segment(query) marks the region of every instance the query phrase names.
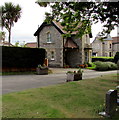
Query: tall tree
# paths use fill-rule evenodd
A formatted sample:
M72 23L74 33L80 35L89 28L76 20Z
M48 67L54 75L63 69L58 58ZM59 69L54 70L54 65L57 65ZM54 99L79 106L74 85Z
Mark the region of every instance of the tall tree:
M49 2L41 2L41 0L37 0L37 2L36 3L40 5L42 7L46 7L49 5L52 9L52 13L46 13L46 17L48 21L52 19L52 20L54 19L61 22L62 26L64 26L64 30L68 31L69 29L70 33L74 31L78 31L77 33L80 37L84 34L86 33L90 33L91 31L90 25L94 23L95 22L96 24L99 20L100 21L104 24L103 26L103 30L101 33L101 35L105 36L111 32L114 28L114 27L119 25L119 18L118 14L119 12L118 10L119 2L99 2L99 0L95 0L98 2L55 2L55 1L51 3ZM83 23L79 25L79 22ZM70 0L66 0L64 1L68 1ZM80 26L80 30L79 28Z
M18 20L21 16L21 7L18 5L14 5L13 3L9 2L10 3L6 3L2 6L0 8L2 12L1 14L1 18L2 22L1 26L6 28L8 30L9 34L8 39L10 45L11 39L11 29L15 22L19 21Z

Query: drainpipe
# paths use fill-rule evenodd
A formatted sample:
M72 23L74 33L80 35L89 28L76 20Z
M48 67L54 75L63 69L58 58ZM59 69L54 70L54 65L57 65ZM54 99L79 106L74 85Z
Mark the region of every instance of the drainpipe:
M63 68L64 66L64 61L65 63L64 56L65 52L64 45L64 36L63 39Z
M104 52L105 54L104 49L104 45L105 43L103 41L102 46L102 56L105 56Z
M39 35L37 35L37 46L39 49L39 41L40 43L39 39Z
M39 48L40 44L39 46L40 40L39 42L40 38L40 34L38 32L37 39L37 45L38 43L37 47ZM39 30L39 26L38 24L38 28Z

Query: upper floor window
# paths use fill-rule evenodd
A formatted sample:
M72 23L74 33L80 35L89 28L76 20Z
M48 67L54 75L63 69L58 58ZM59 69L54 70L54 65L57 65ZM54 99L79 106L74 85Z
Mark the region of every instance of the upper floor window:
M47 43L51 43L52 42L51 39L51 33L49 31L47 34Z

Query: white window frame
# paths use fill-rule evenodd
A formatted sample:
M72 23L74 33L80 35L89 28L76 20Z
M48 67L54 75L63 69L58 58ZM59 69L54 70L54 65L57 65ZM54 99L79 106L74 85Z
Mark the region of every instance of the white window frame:
M49 32L47 32L47 43L52 43L51 38L51 33Z
M55 60L55 55L54 51L51 51L51 60Z

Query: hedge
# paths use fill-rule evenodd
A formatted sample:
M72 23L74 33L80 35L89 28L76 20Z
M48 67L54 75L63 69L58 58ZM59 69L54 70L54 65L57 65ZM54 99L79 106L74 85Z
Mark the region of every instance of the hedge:
M116 52L115 56L114 57L114 62L117 63L119 59L119 52Z
M14 47L10 47L2 46L2 68L35 68L39 65L37 64L41 64L41 66L44 62L45 56L45 49L33 48L28 48Z
M92 57L92 62L100 61L105 62L114 62L114 58L112 57Z
M96 66L95 70L100 71L114 70L117 70L117 64L116 64L112 62L104 62L96 61L98 62L94 62L94 63Z

